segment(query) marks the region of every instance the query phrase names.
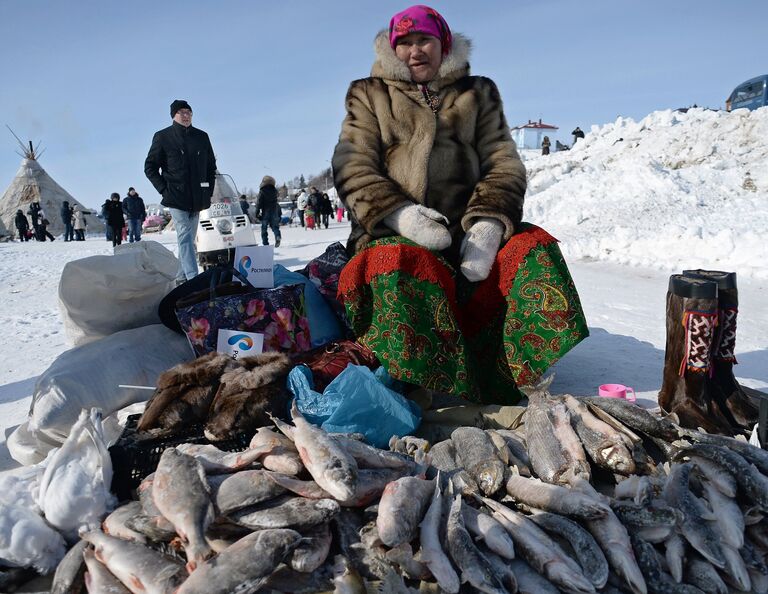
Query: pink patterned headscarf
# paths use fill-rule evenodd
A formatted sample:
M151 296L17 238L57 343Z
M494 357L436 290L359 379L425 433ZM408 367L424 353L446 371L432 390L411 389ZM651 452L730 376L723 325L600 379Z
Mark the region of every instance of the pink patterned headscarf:
M394 50L398 39L414 32L424 33L440 39L442 48L442 54L446 55L450 52L452 44L452 36L449 26L442 16L436 10L424 5L414 5L394 15L390 21L389 32L390 44Z

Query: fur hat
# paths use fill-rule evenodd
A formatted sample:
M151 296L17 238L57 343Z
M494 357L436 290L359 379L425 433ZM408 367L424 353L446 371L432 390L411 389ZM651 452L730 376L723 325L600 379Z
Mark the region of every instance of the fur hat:
M172 119L178 111L182 109L188 109L191 111L193 110L186 100L176 99L171 103L170 108L170 112Z
M259 187L261 188L268 185L276 186L276 179L269 175L265 175L262 179L262 180Z

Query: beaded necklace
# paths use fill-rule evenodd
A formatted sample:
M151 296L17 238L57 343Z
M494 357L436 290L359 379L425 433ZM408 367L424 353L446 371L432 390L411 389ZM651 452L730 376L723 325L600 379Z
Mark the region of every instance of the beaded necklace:
M427 104L435 115L436 115L440 105L440 99L439 95L431 93L426 85L421 85L420 87L424 98Z

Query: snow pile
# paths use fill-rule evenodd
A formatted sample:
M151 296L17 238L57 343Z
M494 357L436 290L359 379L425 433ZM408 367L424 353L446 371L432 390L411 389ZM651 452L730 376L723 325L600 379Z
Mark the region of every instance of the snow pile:
M593 127L590 133L571 150L527 159L529 185L524 219L543 226L561 240L564 253L572 258L611 260L619 263L676 270L701 267L736 271L741 275L768 279L768 246L763 235L768 228L768 107L753 111L739 110L729 113L692 108L686 114L669 110L654 112L639 122L620 117L615 123Z

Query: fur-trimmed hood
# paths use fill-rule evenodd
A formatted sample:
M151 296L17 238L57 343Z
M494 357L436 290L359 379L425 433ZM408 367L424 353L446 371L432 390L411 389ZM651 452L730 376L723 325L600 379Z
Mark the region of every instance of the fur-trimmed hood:
M386 29L379 32L374 41L374 49L376 57L370 76L383 79L393 83L398 82L412 85L410 72L405 63L398 59L390 44L388 32ZM436 78L428 84L429 88L436 90L461 78L468 75L470 70L469 59L471 51L471 40L460 33L454 33L451 52L444 57Z

